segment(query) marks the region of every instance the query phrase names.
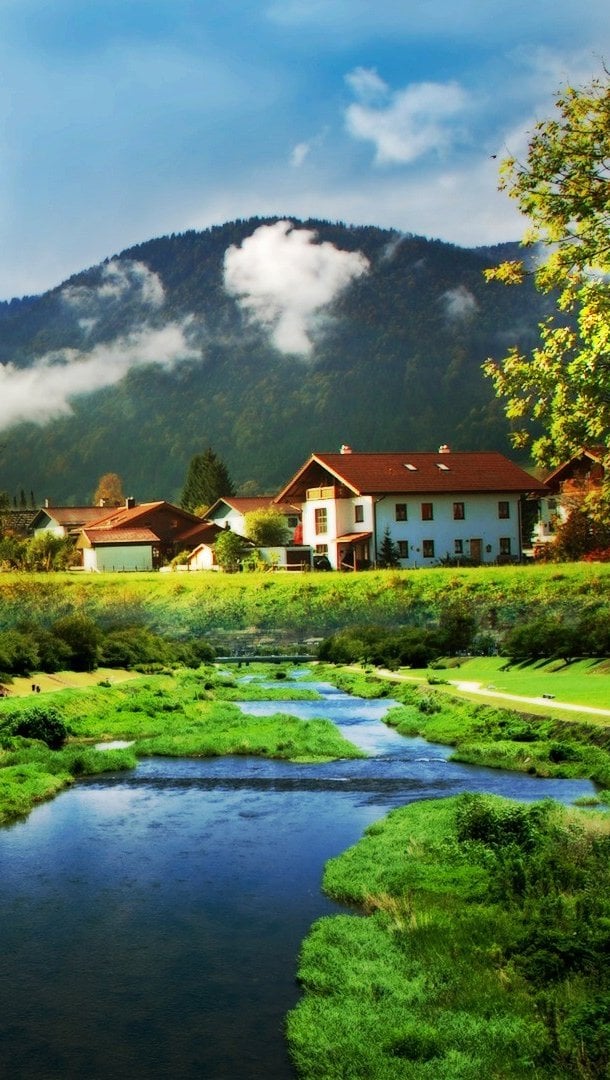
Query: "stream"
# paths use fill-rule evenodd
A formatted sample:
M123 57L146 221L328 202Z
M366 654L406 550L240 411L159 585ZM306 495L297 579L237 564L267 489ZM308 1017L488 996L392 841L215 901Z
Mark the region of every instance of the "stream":
M0 1049L3 1075L13 1080L275 1080L294 1080L283 1037L284 1015L299 999L295 976L299 946L316 917L342 910L322 896L320 885L324 862L357 841L366 827L399 804L471 791L491 792L526 801L552 797L567 803L594 790L588 781L549 780L448 762L450 748L402 737L379 721L393 702L355 699L325 684L307 683L322 692L323 702L247 702L242 708L255 716L284 710L304 718L326 716L371 756L365 760L299 765L259 758L145 759L130 773L107 774L82 781L0 833Z

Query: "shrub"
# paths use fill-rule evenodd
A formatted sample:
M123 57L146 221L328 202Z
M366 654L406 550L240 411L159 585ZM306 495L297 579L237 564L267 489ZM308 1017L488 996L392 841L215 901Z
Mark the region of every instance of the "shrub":
M49 704L40 705L36 704L21 712L14 722L13 730L14 734L33 739L37 739L45 743L50 749L59 749L67 738L68 730L57 708Z

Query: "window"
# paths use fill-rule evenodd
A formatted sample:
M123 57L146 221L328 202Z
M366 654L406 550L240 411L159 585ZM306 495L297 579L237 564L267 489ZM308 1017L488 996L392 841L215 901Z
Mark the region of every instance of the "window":
M463 539L454 539L454 554L459 555L463 554Z
M354 519L355 523L362 523L364 520L364 506L361 504L356 504L354 507Z
M300 519L299 519L298 515L288 515L287 520L287 526L292 529L296 528L299 524Z
M400 504L395 504L395 521L407 521L407 504L403 503L398 503Z
M408 542L403 540L397 542L398 553L399 559L408 559Z
M464 502L453 502L453 520L464 520L465 516L465 506Z
M499 538L499 549L501 555L511 555L511 541L510 537Z
M422 552L424 558L434 558L434 540L423 540L422 545Z
M328 544L315 544L315 553L319 555L324 555L328 553Z
M327 509L324 507L315 509L315 530L316 534L323 534L327 533Z
M510 518L510 506L509 501L503 500L498 502L498 515L499 519L506 519Z
M433 520L433 504L426 502L421 504L421 519L424 521L429 521Z

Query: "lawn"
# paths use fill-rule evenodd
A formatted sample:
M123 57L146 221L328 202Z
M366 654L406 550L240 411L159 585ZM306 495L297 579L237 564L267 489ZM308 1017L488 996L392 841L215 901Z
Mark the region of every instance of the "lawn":
M478 682L484 688L490 691L489 700L494 697L494 691L528 697L540 697L545 694L552 694L557 701L610 710L610 662L606 660L583 659L566 665L562 660L543 661L510 665L506 657L476 657L460 661L458 666L436 671L403 669L404 674L426 678L430 675L446 678L452 682Z

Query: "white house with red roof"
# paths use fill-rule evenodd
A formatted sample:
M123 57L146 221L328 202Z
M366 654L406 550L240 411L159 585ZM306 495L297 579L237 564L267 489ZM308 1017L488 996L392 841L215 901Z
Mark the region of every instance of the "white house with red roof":
M445 445L435 453L359 453L344 445L339 453L314 453L277 496L277 503L296 502L302 506L302 540L312 548L315 563L326 558L333 569L356 569L374 565L387 529L402 568L429 567L445 557L476 564L488 564L521 559L522 551L520 506L523 495L544 495L547 487L498 452L453 452Z
M292 570L299 570L305 565L309 567L311 556L309 546L303 543L301 537L301 505L278 501L271 495L260 496L239 496L221 497L206 511L206 519L222 527L228 527L239 536L246 537L246 515L253 511L270 509L280 513L284 518L287 532L290 536L289 542L281 546L260 548L263 561L277 568ZM202 551L202 557L208 558Z

